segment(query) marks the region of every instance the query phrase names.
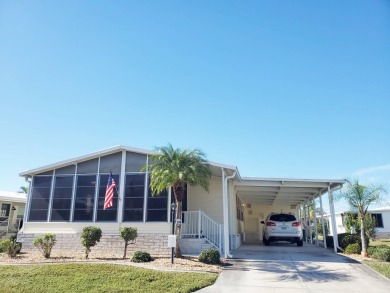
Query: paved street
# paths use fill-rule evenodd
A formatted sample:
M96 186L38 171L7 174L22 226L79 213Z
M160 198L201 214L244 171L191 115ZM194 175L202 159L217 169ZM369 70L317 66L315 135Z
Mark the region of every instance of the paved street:
M261 245L244 245L232 253L235 259L229 260L230 265L221 274L214 285L197 292L243 292L247 293L256 292L372 292L390 292L390 281L372 271L363 265L340 255L337 255L331 251L305 243L302 248L295 245L280 243L275 243L268 247Z

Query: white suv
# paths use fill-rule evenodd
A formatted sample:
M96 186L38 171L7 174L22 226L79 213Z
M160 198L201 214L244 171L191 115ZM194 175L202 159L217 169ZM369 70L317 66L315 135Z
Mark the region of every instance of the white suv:
M285 213L271 213L266 219L265 221L261 221L262 224L264 224L262 233L263 237L263 241L264 245L268 246L271 242L282 241L286 241L292 243L296 243L298 247L303 245L303 236L301 223L299 222L293 214Z

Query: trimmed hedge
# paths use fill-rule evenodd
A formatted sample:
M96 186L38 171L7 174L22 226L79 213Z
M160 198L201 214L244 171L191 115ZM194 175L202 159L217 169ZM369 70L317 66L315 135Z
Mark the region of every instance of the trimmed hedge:
M375 251L376 247L371 247L373 246L367 248L367 250L368 256L372 256L373 252Z
M354 243L347 245L347 247L345 249L344 253L347 254L360 254L361 249L358 243Z
M22 244L18 242L14 241L10 239L5 239L0 242L0 248L2 252L7 253L7 255L11 258L16 257L17 254L20 253Z
M338 239L339 247L345 250L348 245L351 244L358 243L361 251L361 239L360 234L355 234L345 233L341 233L343 234L338 234ZM332 248L334 247L333 242L333 236L326 236L326 241L327 247ZM370 239L366 238L367 246L369 245L369 240Z
M153 260L153 259L149 253L148 252L140 251L136 251L133 256L131 260L133 262L139 263L142 262L149 262Z
M390 247L388 246L382 245L375 247L375 248L370 256L375 259L376 259L389 262L390 260Z
M208 264L219 264L221 263L220 258L220 254L218 250L216 249L211 248L205 250L199 255L198 260L203 263Z

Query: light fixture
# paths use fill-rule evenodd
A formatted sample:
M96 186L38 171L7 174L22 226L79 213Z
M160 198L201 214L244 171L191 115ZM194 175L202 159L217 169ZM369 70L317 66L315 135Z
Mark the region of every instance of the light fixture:
M16 210L15 206L13 206L12 209L14 212Z

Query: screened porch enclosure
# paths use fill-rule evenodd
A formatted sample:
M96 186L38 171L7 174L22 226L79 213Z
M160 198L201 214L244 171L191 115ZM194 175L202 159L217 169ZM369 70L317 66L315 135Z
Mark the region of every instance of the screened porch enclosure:
M27 217L27 222L140 222L169 221L170 193L166 191L154 196L149 187L149 174L146 168L145 172L140 171L148 163L148 155L123 151L105 155L94 158L32 175ZM103 208L107 183L111 171L116 184L112 208L104 210Z

